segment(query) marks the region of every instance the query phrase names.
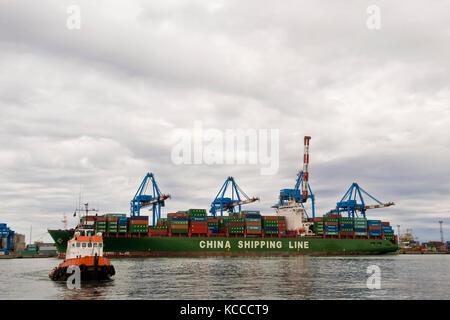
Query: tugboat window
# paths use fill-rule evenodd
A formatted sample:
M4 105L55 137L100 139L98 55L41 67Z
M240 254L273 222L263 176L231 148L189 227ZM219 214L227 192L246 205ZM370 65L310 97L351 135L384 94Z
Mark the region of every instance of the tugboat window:
M99 247L102 247L102 243L99 243Z
M80 247L80 243L75 244L78 246L76 247Z
M85 248L86 247L86 243L82 243L82 247Z
M96 243L93 243L93 246L96 247L98 246L98 243L94 242Z
M88 244L88 247L92 247L92 243L90 241Z

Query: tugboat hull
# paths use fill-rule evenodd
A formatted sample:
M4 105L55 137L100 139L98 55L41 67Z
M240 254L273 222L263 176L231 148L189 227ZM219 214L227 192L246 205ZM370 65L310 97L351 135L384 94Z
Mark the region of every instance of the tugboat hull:
M115 274L115 270L112 265L108 266L92 266L80 265L80 276L81 281L97 281L110 280ZM58 267L52 270L52 271L49 275L50 279L54 281L66 281L73 273L73 271L69 273L67 272L68 266L61 266L63 267Z
M73 273L73 271L67 273L68 268L71 266L78 266L80 270L80 275L81 281L95 281L108 280L115 275L115 271L114 266L112 266L107 258L96 256L98 257L86 257L73 259L69 259L62 263L57 267L53 269L49 275L50 279L57 281L66 281Z

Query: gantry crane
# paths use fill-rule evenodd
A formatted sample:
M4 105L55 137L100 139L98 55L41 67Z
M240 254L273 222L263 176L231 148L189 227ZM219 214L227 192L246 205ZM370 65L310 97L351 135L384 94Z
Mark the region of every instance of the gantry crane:
M161 216L161 209L165 204L165 200L171 197L170 195L162 194L157 184L153 173L147 173L143 180L134 197L130 203L130 214L133 216L140 216L140 209L150 206L152 206L152 224L155 225L157 221ZM145 195L148 187L150 183L152 191L150 195Z
M228 177L224 184L222 186L213 202L211 203L211 207L210 212L213 216L217 216L217 210L221 211L220 212L220 216L223 216L224 209L230 213L234 213L237 206L240 213L242 205L251 203L260 199L256 197L249 198L242 189L238 186L233 177ZM225 196L227 189L231 183L231 198Z
M309 142L311 138L310 136L305 136L304 139L303 168L297 175L297 178L295 186L293 189L280 189L279 202L272 207L277 208L280 206L286 205L288 201L295 201L296 203L300 203L305 210L306 215L308 216L303 204L309 199L307 198L311 199L312 213L312 217L315 217L315 198L310 186L309 181Z
M366 210L369 209L379 208L386 207L394 205L394 202L382 203L376 199L367 192L362 188L355 182L350 186L350 187L342 198L337 204L336 208L330 211L329 213L336 213L347 212L349 217L358 217L358 210L365 219L366 216ZM367 205L363 198L363 194L367 195L370 198L378 204L372 205ZM358 204L358 197L360 202Z

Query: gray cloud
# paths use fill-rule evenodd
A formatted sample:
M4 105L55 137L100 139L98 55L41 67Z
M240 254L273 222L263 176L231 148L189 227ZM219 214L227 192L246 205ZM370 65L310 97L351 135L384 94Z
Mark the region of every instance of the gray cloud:
M46 1L41 2L3 1L0 5L0 173L2 213L0 219L12 225L17 231L27 233L31 223L37 235L45 234L46 227L60 227L62 214L70 215L77 204L80 184L84 200L104 211L127 211L130 200L146 172L154 171L163 191L173 195L164 212L190 207L207 207L228 175L232 175L249 195L261 196L261 201L251 206L269 214L281 188L293 186L301 161L303 135L311 135L311 183L317 199L317 212L321 214L332 208L354 180L380 200L397 202L397 206L370 212L370 217L381 217L405 228L411 226L422 239L439 239L437 219L443 219L448 234L450 175L448 164L450 157L449 125L450 111L448 1L434 1L432 7L423 1L380 1L382 28L378 31L368 30L365 25L369 1L333 2L286 1L281 5L271 1L167 1L113 2L79 1L82 12L82 29L71 31L66 28L67 7L72 1ZM191 129L199 119L206 129L251 128L280 130L280 171L274 176L260 176L260 166L242 165L206 166L175 166L170 159L173 133L176 128Z

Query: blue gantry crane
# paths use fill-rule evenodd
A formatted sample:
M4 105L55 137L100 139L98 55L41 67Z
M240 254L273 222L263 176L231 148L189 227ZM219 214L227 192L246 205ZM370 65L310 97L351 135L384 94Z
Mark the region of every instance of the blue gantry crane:
M337 204L335 209L329 211L329 213L343 213L347 212L349 217L358 217L358 211L365 218L367 209L379 208L386 207L394 205L394 202L383 203L376 199L362 188L355 182L350 186L350 187L342 198ZM363 195L365 195L376 202L378 204L372 205L367 205L364 199Z
M6 223L0 223L0 255L9 255L10 252L14 250L14 242L15 232L8 227Z
M143 180L134 197L130 203L130 214L133 216L140 216L140 210L145 207L152 206L152 224L155 225L157 220L161 217L161 209L165 204L166 199L170 198L170 195L162 194L157 184L153 173L147 173ZM149 185L151 185L151 190L152 190L150 194L146 194Z
M296 186L292 189L280 189L279 202L272 207L277 208L280 206L288 205L286 204L290 201L294 201L301 204L303 208L307 217L309 216L305 207L304 208L304 203L309 199L311 199L311 209L312 217L315 218L315 197L312 191L309 182L307 187L309 191L307 195L306 200L303 196L303 171L300 171L297 176Z
M249 198L242 189L238 186L233 177L229 176L225 182L222 186L214 200L211 204L210 212L215 218L217 215L217 211L219 211L222 217L224 210L230 213L235 213L235 208L238 207L238 212L242 211L241 210L241 206L245 204L251 203L260 199L256 197ZM229 186L231 190L231 197L226 197L226 192Z

